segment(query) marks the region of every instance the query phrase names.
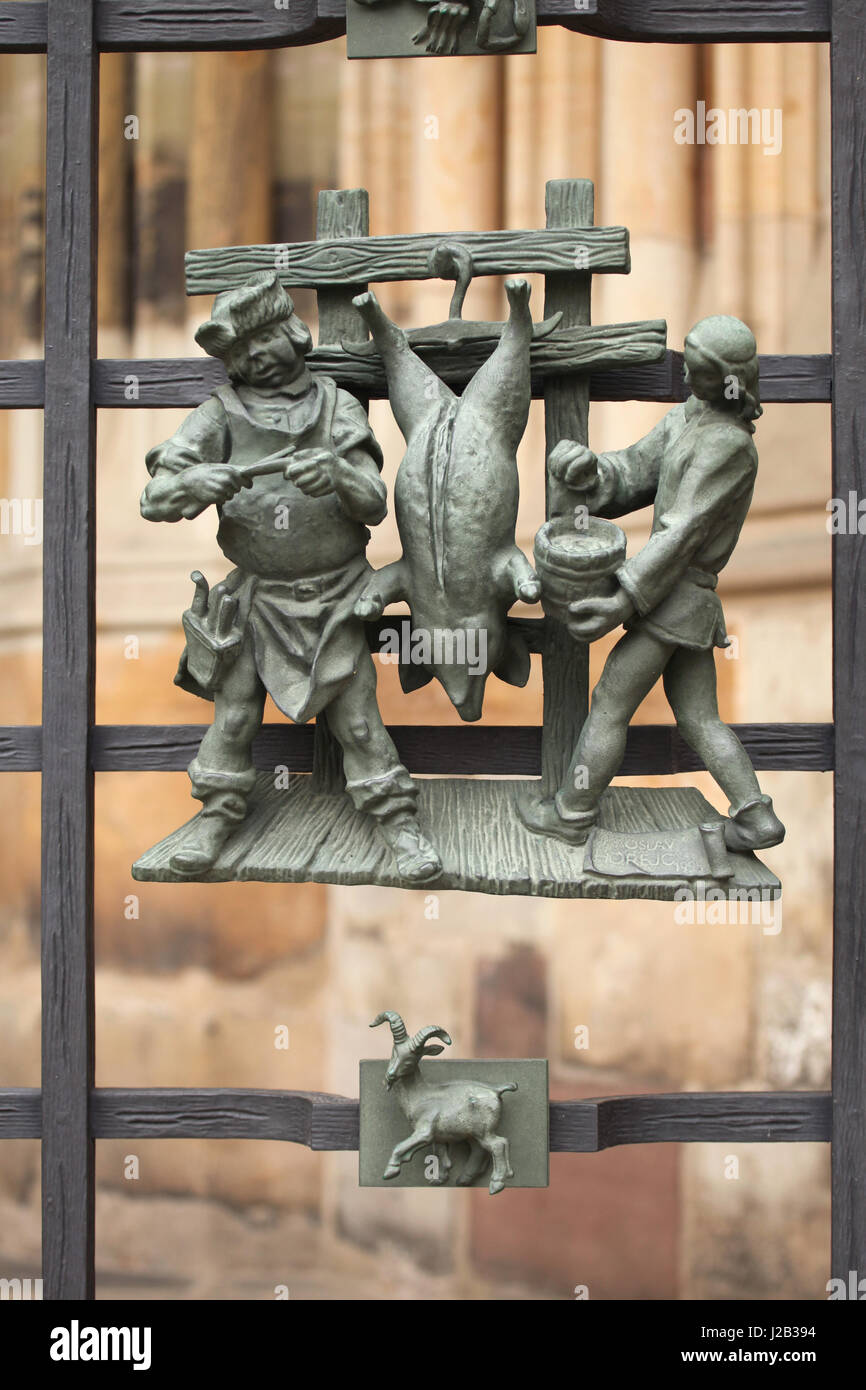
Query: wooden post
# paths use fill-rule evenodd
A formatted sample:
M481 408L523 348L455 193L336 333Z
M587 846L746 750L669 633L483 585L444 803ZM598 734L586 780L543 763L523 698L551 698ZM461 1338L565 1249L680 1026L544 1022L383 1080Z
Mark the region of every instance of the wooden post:
M42 807L42 1172L44 1297L77 1301L93 1297L94 1217L94 1146L89 1123L89 1101L94 1082L93 940L93 778L89 748L94 711L95 655L95 415L91 386L91 358L95 356L96 240L97 65L91 0L48 0L47 74L45 358Z
M328 239L369 236L369 197L366 189L322 190L318 199L316 239ZM353 297L367 289L365 284L318 289L318 346L339 346L342 341L365 341L367 337L366 327L351 302ZM342 751L328 728L326 712L316 717L312 780L314 788L319 792L338 793L345 788L342 761ZM361 400L366 409L368 402Z
M543 665L544 691L542 750L542 782L544 796L552 796L562 783L588 709L588 644L574 642L561 622L546 619ZM546 455L562 437L588 443L589 375L585 374L547 381L544 392ZM590 180L552 180L546 184L546 226L551 229L593 226L594 216L594 186ZM591 273L577 270L573 273L550 273L545 276L544 317L563 310L562 328L590 324ZM572 509L574 497L546 473L546 515L549 520Z
M863 577L866 572L866 538L854 529L854 533L833 536L834 710L836 745L835 796L833 1075L832 1176L833 1202L832 1276L848 1281L850 1271L866 1276L866 863L861 842L866 821L866 734L863 717L863 693L866 682L866 630ZM862 76L866 63L866 37L860 0L833 0L831 58L832 90L833 357L833 496L846 500L866 497L866 308L863 270L866 126Z

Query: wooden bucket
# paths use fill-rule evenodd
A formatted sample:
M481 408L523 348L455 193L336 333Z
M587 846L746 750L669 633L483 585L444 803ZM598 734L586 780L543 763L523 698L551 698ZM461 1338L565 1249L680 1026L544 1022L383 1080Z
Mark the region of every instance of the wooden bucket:
M542 605L546 615L564 622L569 619L568 604L581 599L610 596L616 589L615 572L625 560L626 538L624 532L612 522L599 517L587 517L581 527L576 527L570 516L556 518L543 524L536 535L534 546L535 567L542 586Z

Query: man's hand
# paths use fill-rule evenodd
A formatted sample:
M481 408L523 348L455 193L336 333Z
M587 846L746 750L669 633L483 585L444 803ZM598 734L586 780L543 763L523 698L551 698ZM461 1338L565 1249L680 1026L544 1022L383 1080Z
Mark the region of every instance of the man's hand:
M635 612L634 604L625 590L619 586L613 596L579 600L569 604L569 611L572 616L566 626L572 637L585 642L590 642L604 636L629 619Z
M252 486L252 479L245 478L238 468L230 464L202 464L187 467L175 476L185 498L190 502L201 504L199 510L209 504L219 504L229 499L243 488Z
M313 447L296 451L284 471L285 477L308 496L319 497L334 491L334 468L341 462L334 453L324 448Z
M594 452L584 445L572 440L563 439L554 448L548 457L548 466L551 476L575 491L588 492L595 486L598 480L598 459Z

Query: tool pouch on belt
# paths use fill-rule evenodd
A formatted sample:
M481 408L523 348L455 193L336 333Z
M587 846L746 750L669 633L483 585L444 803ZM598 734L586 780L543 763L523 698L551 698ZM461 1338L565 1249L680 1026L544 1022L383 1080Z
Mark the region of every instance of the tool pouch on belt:
M189 673L207 695L211 695L220 687L239 653L244 630L236 624L238 600L224 585L217 585L211 594L207 581L200 572L195 571L190 575L196 587L192 606L182 614L182 619L186 640L186 662Z

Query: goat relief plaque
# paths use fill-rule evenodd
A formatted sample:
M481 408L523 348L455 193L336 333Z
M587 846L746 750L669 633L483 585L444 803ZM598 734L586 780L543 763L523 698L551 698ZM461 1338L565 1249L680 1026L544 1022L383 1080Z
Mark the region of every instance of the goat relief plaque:
M359 1178L360 1186L486 1186L492 1196L509 1187L546 1187L549 1183L548 1063L546 1059L516 1059L430 1060L452 1043L448 1032L438 1025L428 1025L412 1036L398 1013L385 1010L369 1026L390 1025L393 1047L389 1061L363 1060L360 1064L360 1113Z

